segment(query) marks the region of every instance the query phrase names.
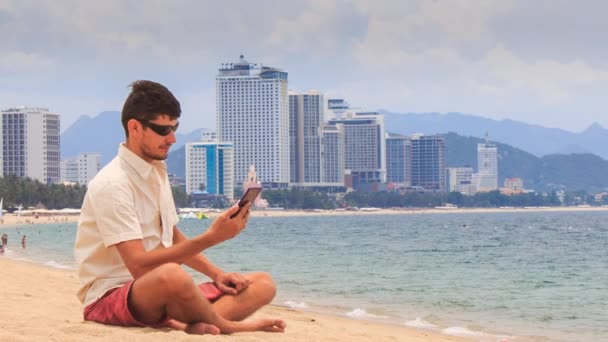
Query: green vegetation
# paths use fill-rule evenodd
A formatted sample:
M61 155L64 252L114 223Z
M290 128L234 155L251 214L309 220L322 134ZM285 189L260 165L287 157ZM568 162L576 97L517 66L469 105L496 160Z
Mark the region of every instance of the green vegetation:
M172 188L172 192L176 208L185 207L190 207L192 202L192 200L191 196L187 194L183 186L175 186L173 187Z
M281 207L287 209L332 209L336 207L336 202L332 195L323 193L297 189L292 189L290 190L265 190L262 197L267 200L270 207Z
M498 150L498 177L499 185L503 184L505 178L516 177L523 179L525 188L543 192L548 192L554 190L600 192L608 189L608 161L592 154L570 154L566 155L556 154L539 157L506 144L496 143ZM464 137L454 133L448 133L443 135L446 141L446 159L448 167L472 166L475 170L477 167L477 144L483 142L483 139L472 137Z
M403 207L414 207L431 208L444 205L449 203L461 207L480 207L484 208L501 207L562 206L562 203L555 192L547 194L533 193L527 193L508 196L496 191L480 193L472 196L465 196L456 192L447 193L417 192L400 193L396 192L350 192L342 198L338 198L322 193L300 190L266 190L263 195L271 207L281 207L287 209L327 209L353 207L375 207L380 208ZM565 193L563 205L594 204L593 197L584 192Z
M21 178L14 175L8 175L0 179L0 196L4 198L3 204L4 208L15 208L21 204L24 208L37 206L39 203L43 205L48 209L76 208L80 208L86 191L86 186L68 186L57 184L45 184L29 178Z
M81 208L86 191L86 186L77 185L71 186L56 184L45 184L29 178L21 178L14 175L8 175L0 180L0 197L4 198L3 209L12 208L16 208L20 205L24 208L35 207L40 203L48 209ZM191 202L191 197L187 195L182 187L173 187L172 190L176 207L189 207Z

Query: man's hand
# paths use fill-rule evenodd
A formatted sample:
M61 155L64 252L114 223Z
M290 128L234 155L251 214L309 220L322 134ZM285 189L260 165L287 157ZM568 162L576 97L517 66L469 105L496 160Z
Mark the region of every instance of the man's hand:
M214 281L217 287L223 292L228 294L235 295L246 289L249 285L249 280L243 275L236 273L220 273Z
M216 243L219 243L232 238L239 234L246 226L248 220L251 203L248 203L243 206L238 214L233 218L229 218L239 210L238 204L234 205L216 218L209 228L207 232Z

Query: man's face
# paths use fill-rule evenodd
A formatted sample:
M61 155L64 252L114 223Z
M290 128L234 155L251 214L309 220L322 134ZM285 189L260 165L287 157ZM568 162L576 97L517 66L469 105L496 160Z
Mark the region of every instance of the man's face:
M177 119L172 119L166 115L162 115L155 119L148 121L140 121L143 127L143 137L140 148L142 154L142 158L148 161L157 160L165 160L168 156L169 150L172 144L176 143L175 133L178 123Z

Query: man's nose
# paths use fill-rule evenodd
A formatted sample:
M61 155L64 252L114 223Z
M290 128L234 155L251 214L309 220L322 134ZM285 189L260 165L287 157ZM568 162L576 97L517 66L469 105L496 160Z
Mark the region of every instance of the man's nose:
M176 142L176 138L175 133L174 131L170 131L172 132L168 134L166 139L168 143L170 143L172 144Z

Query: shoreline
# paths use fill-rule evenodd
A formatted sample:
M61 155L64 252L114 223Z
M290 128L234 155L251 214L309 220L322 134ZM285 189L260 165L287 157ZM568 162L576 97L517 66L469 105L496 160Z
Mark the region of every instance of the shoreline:
M355 215L411 215L434 214L445 214L492 213L515 213L538 212L567 212L604 211L608 212L608 206L600 207L522 207L486 208L395 208L388 209L372 208L365 208L357 210L292 210L288 209L276 210L271 210L255 208L251 211L251 217L279 217L302 216L332 216ZM218 212L201 210L210 218L216 217L219 213Z
M3 337L17 341L37 341L41 339L55 341L80 341L84 339L96 341L126 340L131 339L138 340L144 338L150 341L164 341L168 340L185 341L200 340L201 336L192 336L179 331L164 329L115 327L89 322L84 322L82 318L82 306L74 295L80 284L74 270L63 270L23 261L19 261L0 257L0 264L6 276L0 278L0 284L5 294L3 298L3 309L0 313L0 319L3 323ZM443 334L428 330L366 320L343 317L275 305L270 305L257 312L254 317L270 316L286 319L288 326L285 334L259 333L241 333L228 336L224 335L216 337L238 342L253 341L377 341L387 341L404 340L415 342L429 341L434 342L466 342L474 339Z
M321 216L364 215L410 215L433 214L449 214L456 213L460 214L475 213L513 213L536 212L565 212L608 211L608 206L601 206L599 207L514 207L492 208L454 208L450 207L442 208L392 208L388 209L374 208L364 208L357 210L304 210L286 209L274 210L255 208L251 210L251 217L268 217ZM4 214L0 223L0 230L4 228L13 228L18 226L51 224L62 223L77 223L79 219L79 215L52 215L35 217L33 216L18 216L14 214ZM203 212L210 220L216 217L223 211L218 209L200 208L200 212ZM180 217L180 220L189 219Z

